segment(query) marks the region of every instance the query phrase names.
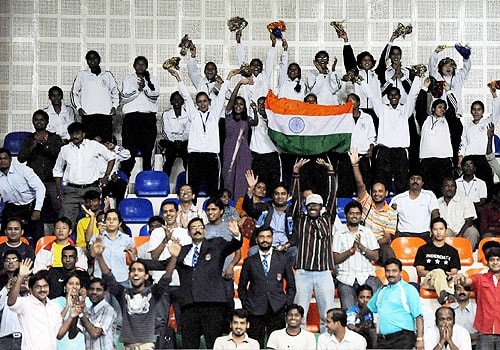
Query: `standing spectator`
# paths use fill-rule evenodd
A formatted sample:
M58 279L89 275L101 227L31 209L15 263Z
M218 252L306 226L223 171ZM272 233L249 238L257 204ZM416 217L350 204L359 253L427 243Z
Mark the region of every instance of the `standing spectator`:
M297 256L295 262L295 275L297 290L294 302L304 307L306 316L312 294L314 290L321 321L321 328L324 332L326 312L333 307L334 295L334 284L331 272L334 268L333 251L332 246L333 226L336 212L335 207L335 195L336 191L334 167L319 157L315 162L327 170L328 178L328 191L325 203L320 195L314 194L307 195L305 203L308 213L303 213L301 206L303 200L300 185L299 174L303 165L307 163L309 159L300 159L293 168L294 188L293 198L295 203L293 212L294 220L294 232L291 242L286 243L284 247L288 248L292 245L297 246Z
M31 236L36 240L43 235L43 225L41 221L41 212L46 192L45 186L41 180L31 168L24 165L16 164L12 164L12 157L10 151L5 148L0 148L0 196L5 204L2 214L2 232L5 233L6 224L9 218L18 217L22 219L27 223L26 230L27 235Z
M63 141L59 135L49 131L47 125L49 118L48 114L42 110L38 110L33 113L32 122L36 132L25 138L21 146L18 156L18 161L22 163L26 161L26 165L33 169L36 174L42 181L46 189L46 201L42 209L43 212L50 210L57 216L61 209L61 202L58 196L54 178L52 171L61 148L63 145Z
M57 340L61 339L69 330L71 323L78 319L78 315L84 310L80 303L73 304L70 309L70 316L63 322L59 308L56 304L48 298L49 289L49 285L45 277L45 272L40 272L30 277L31 270L31 259L26 259L21 262L19 269L18 277L9 293L7 304L13 312L17 314L19 322L21 326L22 340L22 344L21 348L24 350L35 350L37 349L56 350ZM21 287L24 279L29 277L29 282L28 283L30 294L24 297L20 296Z
M234 198L238 198L244 195L246 188L246 182L244 179L245 172L251 168L252 161L252 157L248 142L249 136L249 128L250 122L245 100L241 97L237 95L241 85L248 85L252 80L246 78L240 80L234 88L226 107L225 126L225 131L226 137L224 142L223 155L224 153L222 170L224 185L234 196Z
M348 95L347 100L352 102L353 106L353 117L355 124L354 129L351 135L351 142L350 149L357 151L359 159L357 163L366 187L371 187L372 177L372 168L371 164L374 147L376 143L376 131L371 116L359 109L360 100L358 95L352 93ZM357 193L357 187L354 173L348 153L337 154L338 163L337 170L339 180L337 196L347 198L354 196L353 193Z
M468 332L470 336L472 345L476 345L478 333L473 324L476 316L477 304L470 299L471 291L466 289L461 284L455 284L455 295L456 302L452 303L449 307L454 310L456 324L457 324L465 328Z
M100 67L101 57L95 50L89 50L85 57L89 68L78 73L74 81L71 92L72 103L80 116L86 131L86 137L92 140L96 135L100 135L105 141L112 141L112 130L113 118L116 114L116 110L119 104L119 92L117 83L112 73ZM68 130L71 138L71 132Z
M23 237L24 232L22 219L13 217L7 220L6 225L5 234L7 237L7 241L1 244L0 245L0 276L2 275L4 259L4 255L7 250L13 250L17 252L21 255L21 259L29 258L33 261L35 258L34 249L28 244L22 242L21 237Z
M281 56L280 65L279 82L278 80L279 91L278 98L286 98L301 101L304 99L306 92L306 88L305 84L301 80L301 67L296 63L288 64L289 60L288 53L288 44L286 39L282 37L282 46L284 51Z
M347 327L351 330L361 334L365 339L367 343L367 348L372 349L377 349L377 333L374 321L374 316L367 305L373 295L373 289L369 286L365 284L360 286L356 290L357 302L358 303L346 310L347 320Z
M392 198L390 205L396 210L398 217L398 224L396 237L414 235L418 235L429 241L429 230L431 219L439 217L439 206L436 197L432 191L422 189L423 183L421 175L412 175L409 180L409 190L399 194Z
M466 329L463 327L455 323L455 311L449 307L442 306L435 311L435 326L426 329L424 340L425 348L428 349L472 349L471 340Z
M364 337L353 331L347 327L347 316L345 311L339 308L329 309L326 316L327 323L326 324L327 332L320 335L318 339L318 350L348 350L367 349L367 343Z
M326 51L322 50L316 53L313 63L315 67L315 69L308 72L306 84L308 93L314 93L317 98L317 103L321 105L338 105L339 101L336 93L341 89L342 86L340 78L335 71L337 60L335 57L330 71L328 67L329 61L329 55Z
M128 273L127 275L128 268L126 261L126 254L123 252L136 255L134 243L132 239L126 234L119 230L123 222L120 212L114 208L105 213L106 229L102 235L94 235L89 243L89 248L91 255L97 254L93 246L97 239L100 238L101 242L104 246L106 248L102 254L102 256L109 268L113 270L113 274L117 282L129 287ZM94 268L94 277L102 277L103 273L97 260L95 261Z
M344 210L347 220L347 224L343 231L337 231L333 237L333 258L336 265L336 273L337 287L342 309L347 310L356 303L356 290L360 285L367 284L371 286L373 290L377 290L382 284L378 277L375 276L374 268L372 261L377 262L379 258L378 252L379 246L375 237L371 231L362 225L360 223L362 215L362 207L360 203L356 201L352 201L346 205Z
M105 248L101 236L95 241L93 249L96 256L96 260L100 267L105 283L108 287L109 293L116 297L120 303L123 319L123 323L120 336L120 342L124 343L126 349L134 349L153 350L156 338L155 331L155 319L160 298L167 289L171 279L172 273L175 267L176 259L179 253L181 247L179 243L175 241L169 249L172 256L168 263L164 274L158 283L150 284L147 282L150 277L148 269L143 260L138 260L135 254L131 251L131 260L133 261L128 268L128 276L130 284L130 288L124 287L122 283L118 283L114 276L103 255Z
M230 325L231 331L227 336L218 337L215 341L213 349L216 350L247 349L257 350L265 348L263 346L259 346L259 344L256 340L249 337L246 330L250 329L248 318L248 314L245 309L237 309L233 311L231 323Z
M440 215L448 223L447 236L455 237L454 236L467 238L471 243L472 248L474 249L479 241L479 230L473 225L473 221L477 218L476 212L472 201L464 196L457 193L457 186L456 181L452 178L445 178L442 185L442 197L438 199Z
M6 277L5 286L2 280L0 287L0 311L2 315L0 325L0 348L6 350L21 350L22 336L21 329L17 315L7 306L7 301L8 295L13 286L18 276L18 271L22 260L19 252L12 250L7 250L3 257L2 270L6 273L2 277ZM26 283L23 283L21 293L22 297L28 294L28 290Z
M115 345L116 319L117 315L112 306L104 299L107 291L107 286L103 279L98 278L94 278L90 284L87 294L92 305L90 307L86 307L84 312L79 321L83 327L82 331L85 337L85 342L87 349L94 350L103 350L114 349Z
M62 147L53 170L58 195L62 201L62 208L59 216L66 216L75 224L84 195L87 191L92 190L100 191L100 186L106 186L115 162L115 155L103 145L96 141L85 139L87 135L83 123L75 122L68 127L68 131L71 137L71 143ZM107 162L107 166L104 175L100 179L99 158L104 158ZM63 179L66 182L64 190L62 186Z
M281 252L272 249L273 233L272 228L263 226L256 230L256 237L259 253L245 259L241 272L238 288L238 293L244 309L248 311L248 320L251 325L248 331L250 336L258 341L261 349L264 349L264 341L272 332L285 326L284 316L286 307L292 304L294 299L296 290L294 274L289 259ZM286 289L284 287L286 280Z
M50 286L49 298L53 299L64 295L65 286L64 284L69 275L75 274L79 277L82 288L88 289L91 281L89 274L87 271L77 268L78 254L78 250L75 246L67 245L62 250L62 266L58 267L51 267L47 273L47 280Z
M62 258L63 256L62 252L63 248L69 245L74 245L70 238L72 224L70 220L64 216L56 220L54 231L55 240L41 248L36 255L34 263L33 270L36 272L43 270L48 270L53 267L61 267L67 264ZM76 264L77 268L84 271L87 271L88 267L86 254L84 252L81 248L77 247L76 249L77 253Z
M173 69L168 69L169 73L176 78L178 85L178 89L186 104L190 126L188 145L188 165L187 178L196 195L199 193L203 179L208 189L208 196L215 195L219 186L220 178L219 159L218 154L220 150L218 122L223 112L225 98L224 97L229 85L229 79L235 74L235 71L230 72L226 81L222 83L222 79L218 78L222 84L220 92L212 105L210 99L206 93L200 91L196 96L196 106L193 101L184 83L181 79L179 72Z
M364 179L359 167L359 158L358 153L352 149L349 153L353 170L354 178L356 182L357 192L358 195L357 200L361 203L363 210L363 218L365 227L369 228L376 237L379 245L379 265L383 266L386 260L395 256L394 252L390 246L393 236L396 232L397 220L397 212L385 202L388 194L385 184L379 181L374 182L371 189L371 197L365 184Z
M170 176L175 159L179 157L182 159L184 170L187 170L187 150L190 126L190 122L185 105L185 101L178 91L174 91L170 96L171 109L165 111L162 116L162 139L159 144L163 148L164 158L163 171Z
M462 176L457 179L457 193L461 194L471 199L475 205L476 211L480 216L484 205L488 196L488 191L486 182L479 178L475 175L476 171L475 161L472 157L466 156L462 159L461 166L462 172Z
M287 307L285 319L286 327L272 332L267 343L267 349L273 349L277 350L284 349L291 349L316 350L316 339L313 333L310 332L301 328L301 325L304 321L305 312L303 307L297 304L293 304Z
M457 250L453 247L445 242L447 227L446 221L439 217L431 220L431 231L432 241L418 248L415 258L414 265L416 268L418 278L421 278L420 286L422 288L435 290L439 297L438 300L441 305L449 301L454 301L454 279L457 273L461 268L459 255Z
M43 109L49 116L49 121L47 127L47 131L54 133L60 136L64 143L68 143L70 138L67 129L70 124L76 121L74 111L72 107L68 106L63 103L63 90L58 86L52 86L48 92L48 96L51 103L50 105Z
M491 349L500 346L500 336L496 331L496 326L500 321L500 315L497 311L500 300L497 296L498 292L498 285L494 282L500 278L500 248L493 247L489 249L486 254L486 258L489 271L483 274L477 274L467 277L461 274L457 276L457 283L467 288L471 288L476 296L477 309L474 324L474 328L479 332L476 347L478 349Z
M85 216L78 220L77 224L76 243L77 246L83 249L87 249L87 245L92 236L99 233L97 216L101 210L101 195L99 191L93 190L88 190L83 197L84 201L80 209L85 213ZM106 212L109 210L109 197L104 202L104 206L103 211Z
M443 179L447 177L452 177L456 162L460 143L460 136L463 128L460 120L456 117L456 113L453 106L448 106L445 100L437 99L432 102L431 111L431 116L427 111L427 90L430 83L430 79L426 78L419 93L416 104L416 118L421 128L420 153L420 164L422 171L423 180L425 181L425 188L433 191L436 196L440 196Z
M421 301L417 289L413 286L401 280L402 264L400 260L393 258L387 260L384 266L388 284L377 290L375 294L368 303L368 308L373 312L379 314L379 335L377 341L377 347L380 349L411 349L415 347L418 350L424 349L423 335L424 333L424 326Z
M135 58L133 66L136 72L125 77L120 95L123 106L122 144L124 148L129 150L131 155L129 159L122 162L121 170L129 177L135 164L135 158L140 150L142 157L142 170L152 170L152 164L153 150L155 145L157 132L156 119L156 114L158 110L157 100L160 94L160 86L158 81L155 77L151 76L148 70L148 60L143 56L139 56ZM106 141L111 142L111 140L103 140Z
M450 98L454 101L453 103L459 117L463 115L462 107L463 99L462 93L463 87L471 69L471 62L469 58L471 53L470 47L468 50L463 50L467 47L462 47L457 45L454 46L463 58L463 67L457 71L457 64L452 58L448 57L441 59L438 64L439 53L443 51L446 47L445 45L440 45L430 54L428 65L429 75L433 77L438 81L447 83L449 89L443 89L446 98Z
M224 260L227 256L241 247L241 236L236 222L232 221L228 226L234 238L229 242L219 237L209 240L205 239L206 231L202 218L194 218L188 224L188 230L194 244L183 246L177 260L177 269L180 279L180 298L182 317L182 337L183 347L190 349L199 348L201 335L205 336L207 348L212 348L216 338L222 335L227 296L221 271Z
M265 97L258 98L256 105L253 100L250 105L252 109L254 117L252 122L257 124L251 125L252 135L250 139L250 148L252 156L252 162L251 169L269 189L273 188L280 182L282 166L279 151L268 135L268 121L265 106Z

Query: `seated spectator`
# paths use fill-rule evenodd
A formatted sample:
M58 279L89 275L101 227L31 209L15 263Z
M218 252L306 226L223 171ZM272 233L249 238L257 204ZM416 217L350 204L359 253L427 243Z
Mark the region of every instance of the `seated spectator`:
M84 193L84 202L81 207L82 210L86 215L77 222L76 246L85 249L92 236L99 233L98 222L95 216L101 211L101 195L99 191L94 190L90 190ZM104 212L110 209L109 198L104 201Z
M463 327L455 323L455 312L451 308L442 306L435 311L435 326L431 328L427 328L424 337L425 349L444 349L448 350L453 349L472 349L471 344L471 340L468 335L468 331Z
M301 324L304 318L304 309L301 305L293 304L287 307L285 319L286 325L285 329L276 330L270 334L267 344L267 349L273 349L277 350L282 349L291 349L316 350L316 340L314 334L301 328Z
M479 240L479 232L473 224L473 220L477 218L475 209L472 201L464 196L457 193L457 188L456 181L452 178L445 178L442 184L442 197L438 199L439 208L441 217L446 220L448 226L447 231L447 237L466 237L471 243L472 248L475 249Z
M7 250L13 250L17 252L21 255L21 259L29 258L33 260L35 259L34 249L29 245L20 240L24 233L22 219L18 218L12 218L7 221L6 226L5 233L7 237L7 241L1 244L0 245L0 276L4 275L3 274L4 255Z
M224 205L224 209L222 219L225 222L229 222L229 220L233 219L233 218L239 221L240 220L240 216L235 207L230 205L230 200L232 197L231 191L230 191L226 189L223 189L219 190L217 198L221 200Z
M438 300L440 304L455 301L454 294L454 278L461 268L459 255L457 250L445 242L447 227L446 221L442 218L434 218L431 223L431 235L432 241L418 248L415 258L414 265L416 268L418 277L422 279L420 284L421 288L430 289L435 290L439 297Z
M176 259L181 249L181 245L175 241L169 248L172 257L167 264L166 271L158 284L149 285L147 282L150 278L149 272L143 260L137 260L136 253L132 251L131 258L132 262L128 269L128 277L131 287L127 288L117 281L105 260L104 253L106 251L103 238L99 236L93 244L93 251L105 281L110 293L118 299L122 310L123 320L123 324L120 337L120 341L124 344L126 349L154 349L154 343L156 339L155 332L155 319L160 298L166 290L171 280L172 273L175 267Z
M456 302L455 302L448 306L455 311L455 318L456 324L461 326L466 329L469 333L471 339L471 343L475 346L477 339L477 331L473 325L475 319L477 306L475 302L472 302L470 298L471 294L471 291L466 289L462 286L457 284L455 287L455 295Z
M480 218L480 232L482 238L487 237L494 237L500 235L500 184L495 184L493 187L493 192L492 197L490 202L483 207L482 212Z
M64 281L64 294L52 300L59 308L59 310L63 319L68 319L71 315L71 305L81 305L84 309L91 306L90 302L86 297L86 289L82 287L81 281L79 275L75 273L70 273ZM83 349L85 342L85 338L77 322L72 322L67 334L62 338L57 340L57 350L76 349Z
M148 219L147 226L147 234L143 234L142 228L139 234L141 236L150 236L151 234L156 228L160 228L165 225L165 220L161 216L157 216L155 215Z
M260 349L259 342L256 340L249 337L246 330L250 327L248 320L248 314L245 309L236 309L233 313L232 319L230 325L231 331L228 336L223 336L216 338L213 348L215 350L244 349L251 349L256 350Z
M462 195L471 199L474 203L477 212L480 217L482 209L486 202L488 195L487 187L486 182L479 178L475 176L476 170L475 162L470 156L464 156L461 165L463 175L457 179L457 192Z
M54 234L56 238L54 241L42 247L36 255L33 268L35 272L42 270L47 270L53 267L63 267L62 250L66 245L75 245L69 238L72 231L71 227L72 223L67 217L60 217L55 224ZM88 267L87 258L84 252L80 247L76 247L77 251L77 255L76 268L87 272Z
M103 350L112 349L115 347L116 317L116 313L112 306L104 299L107 292L107 286L103 279L98 278L94 278L90 284L87 294L89 299L92 304L90 307L86 307L84 312L80 320L83 333L85 337L85 343L88 349Z
M318 350L348 350L367 349L367 343L364 337L357 333L351 330L347 326L347 316L345 311L339 308L329 309L326 316L326 324L327 332L320 335L318 339Z
M134 243L131 238L120 230L120 227L123 221L120 212L114 208L105 213L106 229L102 235L94 235L89 244L90 255L95 256L95 252L93 250L93 245L97 238L101 236L103 244L106 248L103 253L103 257L109 267L113 270L113 274L118 282L123 284L125 286L129 286L128 275L128 269L126 261L126 253L136 255ZM94 277L102 277L102 273L97 261L94 262Z
M177 195L180 202L179 209L179 214L177 218L177 224L182 227L186 229L190 220L197 217L201 218L204 224L208 223L208 219L204 211L197 208L196 204L194 202L197 194L193 193L193 188L188 184L183 184L179 189Z
M5 275L6 283L0 286L0 311L1 315L0 330L0 349L21 349L22 332L17 315L7 307L7 301L8 295L13 286L18 274L21 260L21 255L16 250L6 250L3 259L3 264L2 268L5 272ZM27 282L22 285L21 295L24 296L29 292L28 289Z
M367 344L367 348L372 349L377 349L377 337L373 313L368 309L367 305L373 295L373 288L365 284L359 286L356 290L357 300L357 304L352 306L346 310L347 320L347 327L351 330L357 332L365 338Z
M412 175L409 180L409 190L399 194L392 198L390 205L396 210L398 217L398 224L396 236L420 236L428 241L429 239L429 227L431 220L439 216L439 206L436 197L432 191L422 189L424 183L420 175Z
M76 323L79 314L83 312L84 306L80 303L73 304L70 309L70 316L63 322L59 308L55 302L51 301L48 297L49 289L49 285L45 277L45 270L37 273L29 278L28 286L30 293L26 296L20 296L21 287L25 278L30 277L32 263L30 259L26 259L21 262L19 269L18 277L8 295L7 304L13 312L17 314L21 328L22 338L22 343L21 348L28 350L42 349L47 350L56 350L57 340L62 339L69 329L72 323Z
M382 284L379 278L375 276L374 267L371 261L378 261L378 253L379 247L375 237L369 229L360 224L362 216L362 207L360 203L356 201L352 201L345 206L345 215L347 220L347 224L343 231L336 232L333 238L332 250L337 272L336 276L338 293L343 311L356 304L356 291L359 286L367 283L373 290L377 290Z
M90 282L90 277L88 272L83 270L77 269L76 265L78 254L77 248L68 244L62 250L62 267L51 267L48 271L46 276L50 287L49 298L53 299L64 295L64 282L70 274L75 274L79 276L81 285L83 288L88 289Z

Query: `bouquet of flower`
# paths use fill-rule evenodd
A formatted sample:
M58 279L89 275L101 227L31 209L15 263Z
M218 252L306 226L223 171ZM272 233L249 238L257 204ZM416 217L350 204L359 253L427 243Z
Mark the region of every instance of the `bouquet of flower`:
M181 48L180 53L181 56L186 56L187 52L187 50L192 48L194 46L193 42L189 39L188 34L184 34L186 35L181 39L180 45L179 43L178 47Z
M360 82L364 80L362 76L359 75L359 73L358 69L350 69L341 79L342 81L347 82L357 83L359 85L362 83Z
M244 29L248 24L248 23L244 18L240 17L234 17L228 20L228 26L230 31L233 32L240 31Z
M487 84L488 88L492 88L492 87L496 89L500 89L500 80L493 80L491 81Z
M171 57L164 62L162 66L165 70L172 68L174 68L177 70L179 70L180 57Z
M455 48L464 59L469 59L469 58L471 54L471 48L467 45L469 44L462 45L459 43L458 43L454 45Z
M413 65L411 68L415 75L421 78L423 78L424 77L426 72L427 72L427 66L423 64L416 64L418 65Z
M251 76L252 74L252 70L250 65L246 63L243 63L239 69L240 73L242 76L247 78Z
M449 84L445 81L437 81L434 77L430 76L430 84L427 90L431 93L434 98L441 98L445 90L449 90L450 88Z
M279 21L270 23L267 25L267 29L278 39L282 39L283 35L283 32L287 31L286 30L286 25L284 21L280 20Z
M343 24L346 20L341 20L343 21L334 21L330 22L330 26L334 27L339 38L340 38L341 33L345 31Z
M394 36L398 37L402 36L404 39L406 35L411 33L412 31L412 26L410 23L408 26L404 26L402 23L398 23L398 24L393 33Z

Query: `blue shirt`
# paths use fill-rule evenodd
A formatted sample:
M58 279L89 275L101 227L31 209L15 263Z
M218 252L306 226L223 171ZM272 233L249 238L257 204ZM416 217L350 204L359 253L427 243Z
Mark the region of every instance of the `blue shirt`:
M369 309L373 312L379 314L379 330L380 334L386 335L398 332L403 330L416 331L415 319L422 314L422 308L419 294L416 288L402 280L393 285L390 284L379 288L368 304Z
M287 243L289 240L287 236L285 226L287 223L287 214L285 209L281 214L275 209L273 212L270 225L273 229L273 244L272 242L273 247L279 246L279 245Z
M107 232L103 232L103 242L105 249L103 253L103 257L118 282L123 282L128 280L128 267L126 263L126 254L125 250L129 248L134 248L134 243L131 237L119 231L114 239L111 239ZM94 265L94 277L102 277L102 273L97 260ZM89 243L92 245L98 235L94 235Z
M347 318L347 324L353 324L357 326L361 323L361 319L358 316L360 309L358 305L354 305L350 307L350 308L346 310ZM374 320L372 312L367 312L369 313L365 314L363 318L365 322L372 322L372 324Z

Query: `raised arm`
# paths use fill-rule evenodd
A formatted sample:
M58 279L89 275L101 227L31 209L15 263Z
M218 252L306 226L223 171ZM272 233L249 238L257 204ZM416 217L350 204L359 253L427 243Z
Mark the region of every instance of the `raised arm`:
M281 56L280 63L280 72L279 74L278 85L281 90L282 85L287 81L288 75L288 48L288 44L285 38L283 38L282 41L283 52Z
M15 304L19 295L24 278L30 275L32 271L32 260L28 258L21 260L17 278L15 282L8 295L7 302L7 306L11 306Z
M329 185L328 188L329 190L324 204L327 211L334 218L336 214L336 182L334 169L332 164L328 162L321 158L317 158L316 163L326 168L327 172Z
M367 191L362 176L362 174L359 168L359 163L361 158L358 154L357 150L354 148L348 152L348 154L350 158L357 189L358 198L360 198L364 197Z
M295 164L293 168L293 173L292 175L293 179L292 194L294 206L293 209L293 217L297 219L300 215L302 210L302 194L300 188L300 171L302 167L310 161L310 159L300 158Z
M197 89L203 79L199 73L198 70L196 56L197 58L197 52L196 47L197 46L193 45L190 47L191 57L188 61L187 64L188 75L192 83L196 89Z
M253 84L253 80L250 76L250 78L244 78L239 81L234 88L226 107L226 113L228 113L232 112L234 105L235 100L238 95L239 90L241 86L242 85ZM229 75L227 80L229 80L230 79Z
M271 32L270 37L270 38L272 45L268 52L266 59L266 63L262 73L266 76L268 80L270 80L274 69L274 65L276 60L276 37Z

